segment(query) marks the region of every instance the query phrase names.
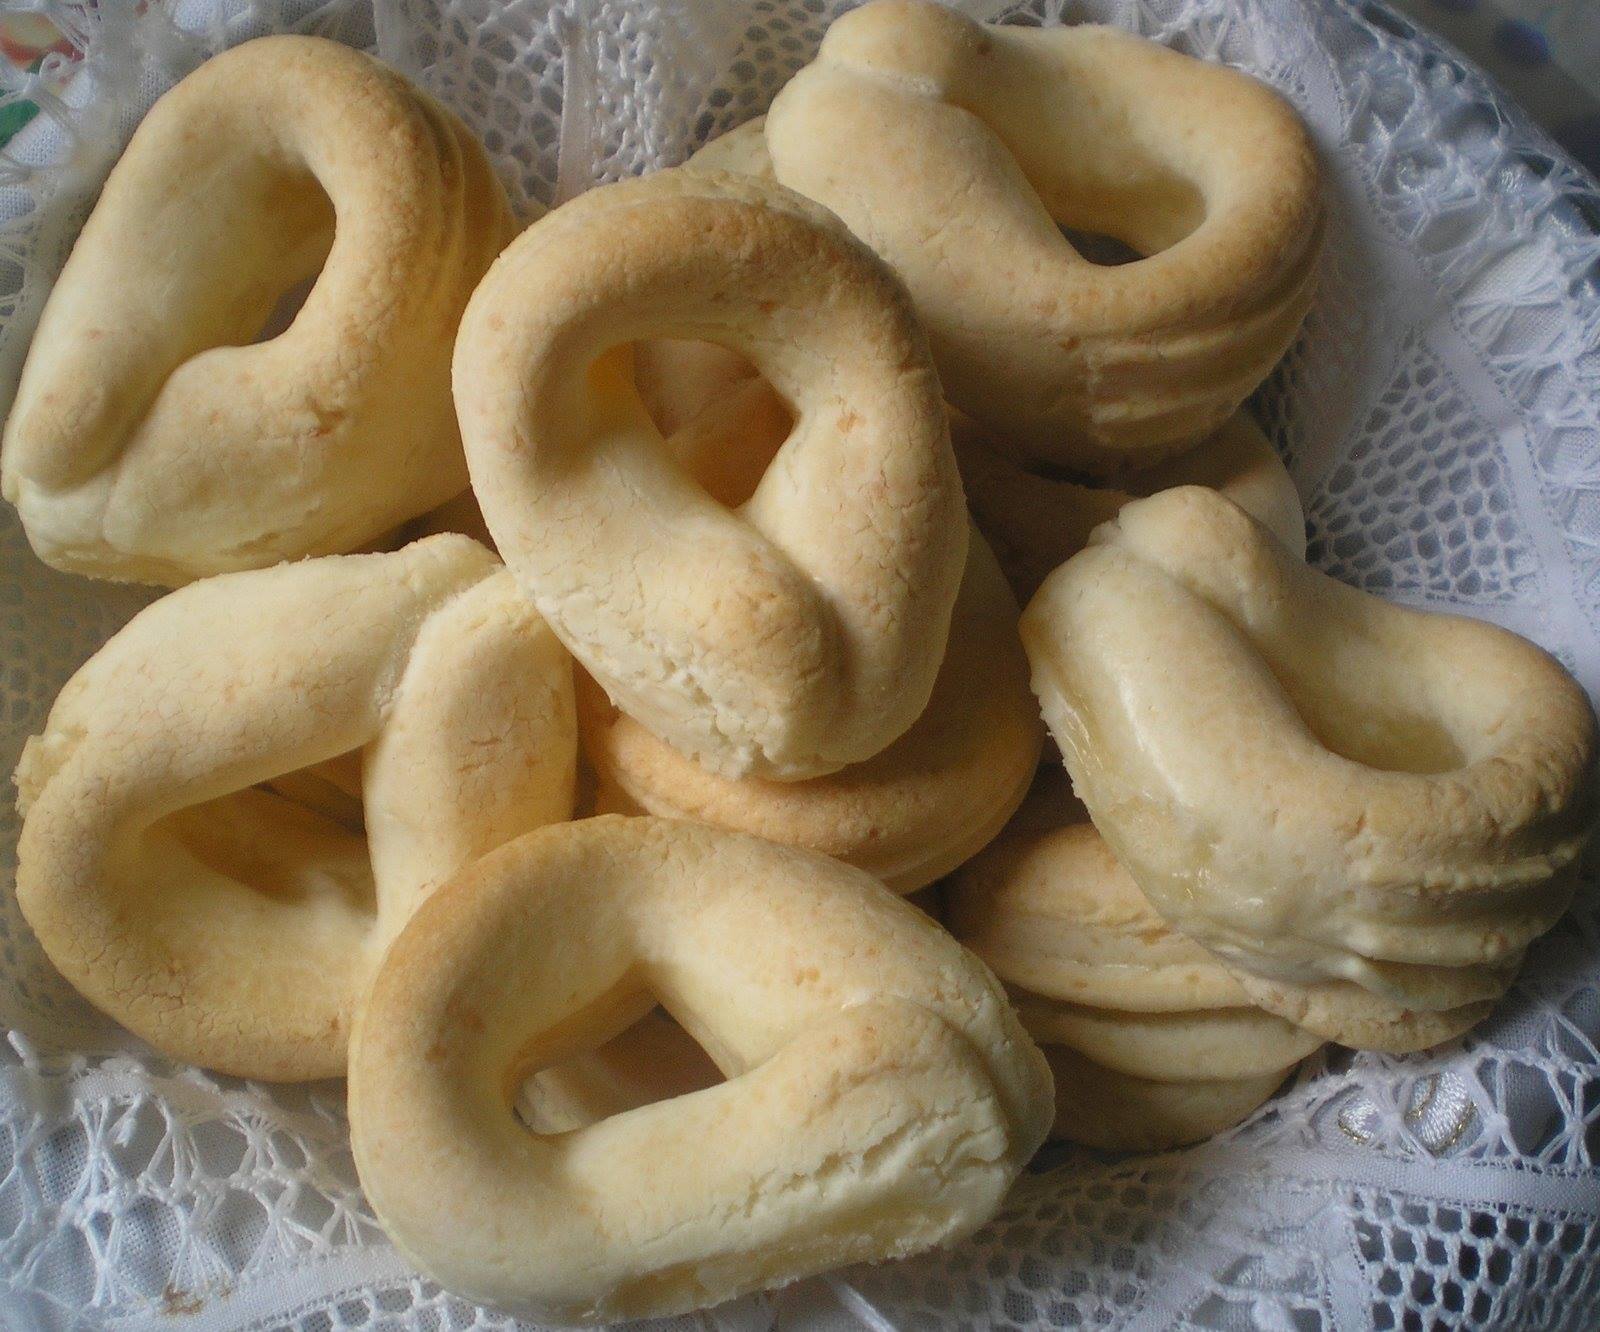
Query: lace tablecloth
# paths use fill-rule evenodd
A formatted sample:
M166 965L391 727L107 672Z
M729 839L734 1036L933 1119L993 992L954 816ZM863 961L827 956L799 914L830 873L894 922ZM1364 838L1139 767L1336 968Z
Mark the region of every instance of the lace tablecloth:
M1592 0L1396 0L1400 8L1423 22L1484 67L1563 146L1592 172L1600 172L1600 7Z
M1321 297L1301 341L1257 404L1308 503L1312 559L1353 584L1403 601L1481 614L1540 640L1594 692L1600 681L1600 205L1594 185L1475 73L1384 7L1347 0L1000 0L967 8L1020 23L1098 17L1263 75L1293 98L1311 122L1329 168L1332 224ZM1185 1153L1121 1160L1062 1150L1043 1161L990 1230L953 1251L838 1277L716 1313L724 1328L833 1316L879 1328L1592 1328L1600 1325L1600 1055L1600 918L1591 880L1493 1019L1467 1038L1420 1057L1328 1054L1241 1129ZM49 969L6 893L0 905L0 1328L427 1329L505 1326L417 1278L387 1245L359 1194L346 1142L340 1084L272 1089L170 1065L95 1016ZM148 101L216 48L272 28L299 27L368 46L430 86L478 128L516 195L547 200L681 157L710 135L754 115L814 48L837 0L563 0L392 0L373 10L358 0L102 0L96 5L44 4L72 48L9 84L0 113L29 100L41 111L0 155L0 385L14 380L32 323L98 183ZM8 768L68 673L147 597L43 570L8 511L0 517L0 767ZM15 821L0 820L0 854L14 867Z

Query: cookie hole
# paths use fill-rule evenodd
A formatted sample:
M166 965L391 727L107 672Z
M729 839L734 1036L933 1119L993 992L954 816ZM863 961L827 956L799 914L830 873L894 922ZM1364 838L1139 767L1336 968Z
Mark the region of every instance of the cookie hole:
M1465 767L1469 759L1445 726L1431 718L1388 706L1331 681L1288 681L1279 679L1309 729L1324 747L1348 760L1376 770L1423 775L1435 775Z
M1136 156L1119 161L1116 176L1075 176L1070 179L1045 179L1049 164L1033 162L1029 179L1066 240L1093 263L1113 265L1150 257L1179 243L1199 228L1206 218L1206 200L1196 184L1172 172L1164 163Z
M706 1089L723 1081L722 1074L701 1046L659 1006L598 1047L537 1071L523 1081L513 1103L517 1118L533 1133L544 1135L572 1132L634 1109Z
M747 358L730 349L702 341L659 339L634 345L634 379L639 395L675 461L720 503L733 509L750 498L792 429L795 417L785 401Z
M1105 233L1071 228L1060 224L1059 229L1063 237L1081 257L1096 265L1115 267L1140 260L1146 256L1121 239Z
M292 326L321 276L332 249L335 235L334 204L314 176L289 174L269 178L255 203L258 222L266 227L269 238L255 252L242 255L236 267L241 288L237 304L239 336L223 340L234 345L266 343L280 336Z
M152 837L169 837L200 864L277 901L296 904L333 900L363 911L374 910L375 897L361 801L361 754L354 752L170 814L151 827Z
M1471 760L1448 727L1438 719L1405 706L1400 700L1383 698L1363 671L1342 667L1348 679L1336 675L1320 662L1309 669L1279 660L1266 644L1256 643L1262 659L1309 730L1324 748L1350 761L1375 770L1433 776L1465 767Z
M321 763L281 775L261 784L256 787L298 805L349 831L364 835L365 829L362 787L362 750L352 750Z
M320 276L320 271L283 290L265 322L251 342L258 344L272 340L288 330L301 310Z

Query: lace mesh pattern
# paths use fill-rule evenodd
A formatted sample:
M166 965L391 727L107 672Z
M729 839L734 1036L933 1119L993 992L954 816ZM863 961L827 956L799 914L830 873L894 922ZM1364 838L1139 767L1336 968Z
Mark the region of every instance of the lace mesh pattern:
M1519 515L1505 457L1489 426L1475 415L1437 356L1413 337L1401 350L1398 368L1363 423L1349 451L1330 468L1308 504L1309 558L1340 579L1374 593L1400 592L1471 604L1506 603L1537 596L1537 566Z
M1308 502L1314 560L1353 584L1410 602L1460 607L1534 636L1596 689L1600 667L1600 194L1476 74L1380 5L1339 0L996 0L968 11L1014 23L1103 20L1260 74L1290 95L1312 124L1328 165L1331 223L1321 296L1300 341L1255 404ZM1599 921L1591 869L1572 915L1533 949L1524 973L1495 1017L1462 1040L1419 1057L1327 1052L1244 1126L1190 1151L1123 1161L1065 1148L1048 1152L991 1228L950 1252L828 1278L831 1300L877 1328L1585 1329L1600 1325ZM416 1277L382 1237L361 1195L349 1156L340 1084L271 1088L172 1066L90 1011L50 969L4 891L0 899L0 1202L0 1326L410 1332L513 1327ZM72 78L61 55L0 92L0 103L34 100L41 114L0 156L0 384L13 381L44 298L103 175L150 100L211 52L266 30L314 31L372 49L422 81L474 125L525 210L684 156L705 139L760 112L844 6L836 0L388 0L179 0L173 5L42 0L80 56ZM149 596L54 574L32 559L10 509L0 513L0 766L8 771L63 680ZM760 1329L789 1296L667 1325ZM16 822L0 816L0 860L14 870Z

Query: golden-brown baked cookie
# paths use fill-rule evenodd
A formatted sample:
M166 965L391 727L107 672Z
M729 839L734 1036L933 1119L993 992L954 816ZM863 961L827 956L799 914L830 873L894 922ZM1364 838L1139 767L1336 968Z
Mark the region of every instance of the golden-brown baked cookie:
M885 267L824 210L792 193L748 178L670 171L588 192L532 226L504 253L471 301L455 351L455 392L475 491L499 550L555 631L622 709L679 750L724 775L801 780L868 759L908 729L925 707L938 671L966 553L967 523L935 372L906 294ZM795 414L795 426L754 493L735 513L717 502L672 459L633 386L625 343L656 337L717 341L752 358Z
M515 227L506 198L477 142L456 117L374 58L318 37L276 36L248 42L209 60L154 104L112 172L44 309L7 423L0 460L0 483L41 559L59 568L106 578L168 584L298 557L356 550L461 490L467 481L450 393L449 370L454 331L471 292ZM287 330L258 341L281 297L314 276L315 282Z
M764 122L764 141L776 180L834 209L905 280L926 325L949 401L1042 459L1104 475L1150 464L1203 439L1237 409L1289 347L1312 298L1321 231L1319 171L1308 135L1292 108L1270 88L1240 73L1114 29L1089 25L1039 28L981 24L927 0L878 0L840 17L829 30L816 59L779 92ZM1062 234L1062 227L1111 236L1144 258L1114 266L1091 262ZM745 131L710 157L750 170L755 138Z
M349 1070L352 1144L365 1194L398 1247L426 1272L457 1293L535 1318L567 1323L675 1314L847 1263L912 1253L965 1235L989 1219L1051 1121L1051 1077L991 974L934 922L863 873L823 857L694 823L603 816L534 832L484 857L427 901L389 951L358 1019ZM551 1137L531 1136L512 1110L525 1074L600 1045L659 1001L715 1060L728 1081Z
M570 659L493 556L463 536L438 536L390 554L337 556L199 581L154 603L115 635L64 687L41 734L28 742L16 775L22 814L17 901L52 961L89 1001L170 1056L242 1076L285 1081L342 1075L352 1009L383 949L422 898L461 864L527 829L570 816L576 743Z
M580 680L579 711L585 753L600 777L600 810L687 818L826 853L870 872L899 894L913 892L953 869L993 838L1021 801L1037 766L1043 734L1017 631L1017 605L982 537L973 532L968 549L968 566L952 619L946 657L927 708L912 728L875 757L827 776L800 782L722 778L701 768L614 708L591 680Z

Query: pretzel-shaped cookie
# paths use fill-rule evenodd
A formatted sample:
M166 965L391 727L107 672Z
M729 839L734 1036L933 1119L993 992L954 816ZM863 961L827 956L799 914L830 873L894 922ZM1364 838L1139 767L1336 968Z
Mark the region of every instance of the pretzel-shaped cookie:
M1256 1003L1334 1041L1394 1051L1422 1048L1468 1028L1503 994L1528 944L1556 921L1573 895L1567 869L1588 839L1595 817L1595 719L1582 689L1555 661L1523 639L1477 620L1400 608L1342 585L1300 563L1236 506L1209 489L1179 488L1128 505L1042 587L1022 617L1022 635L1046 718L1099 830L1163 918L1222 958Z
M1047 1070L988 971L933 922L859 871L818 856L701 825L604 815L532 833L484 857L427 901L388 952L358 1019L349 1069L351 1139L365 1194L401 1251L452 1291L532 1317L565 1323L673 1314L857 1260L907 1254L967 1234L989 1218L1049 1127L1052 1091ZM729 1081L550 1138L531 1135L513 1115L513 1095L528 1073L601 1045L659 1000L713 1057Z
M1065 772L1049 767L1006 832L948 879L945 894L951 931L989 964L1013 992L1019 1016L1054 1068L1058 1092L1054 1135L1107 1150L1159 1150L1194 1142L1238 1123L1272 1094L1295 1064L1322 1044L1320 1039L1253 1005L1239 982L1198 944L1167 927L1110 852L1067 787Z
M131 620L65 686L41 735L29 741L17 774L23 818L17 880L18 904L53 962L89 1001L170 1056L242 1076L286 1080L342 1075L351 1011L383 948L424 896L462 863L529 828L571 816L576 741L569 659L492 555L463 536L438 536L391 554L333 557L205 580L164 597Z
M816 60L780 91L764 122L765 143L777 181L829 206L906 281L929 333L946 394L954 405L1049 461L1104 474L1153 462L1205 437L1233 412L1289 347L1311 300L1321 227L1318 168L1306 132L1292 109L1263 83L1114 29L1094 26L1035 28L983 25L925 0L876 0L833 23ZM1092 264L1062 234L1059 225L1114 236L1145 258L1118 266ZM746 136L701 161L749 165L754 147Z
M41 559L62 569L116 579L173 584L214 573L355 548L456 494L467 484L447 378L454 330L470 293L514 227L506 199L475 139L454 116L378 61L329 40L284 36L253 40L208 61L154 105L115 167L46 305L6 427L2 483ZM281 295L315 274L315 284L286 331L255 343Z
M623 710L682 752L722 775L800 780L868 759L908 729L925 708L937 675L966 552L967 521L936 376L907 298L887 270L824 210L780 188L741 178L669 171L586 193L528 229L501 257L472 299L457 341L454 388L475 491L498 548L555 632ZM748 502L730 513L669 457L633 386L621 344L659 336L719 341L753 359L795 414L795 426Z
M947 873L992 839L1020 803L1038 766L1042 732L1017 631L1017 605L984 539L973 532L968 545L968 566L953 614L946 656L926 711L906 733L868 761L811 781L730 780L707 772L609 705L595 685L579 681L579 714L585 752L599 778L599 809L687 818L824 853L868 871L897 893L912 893Z

